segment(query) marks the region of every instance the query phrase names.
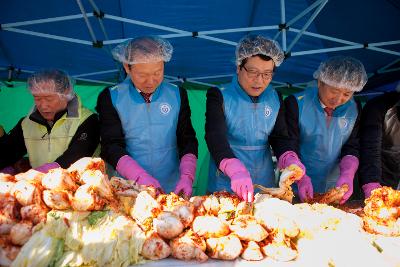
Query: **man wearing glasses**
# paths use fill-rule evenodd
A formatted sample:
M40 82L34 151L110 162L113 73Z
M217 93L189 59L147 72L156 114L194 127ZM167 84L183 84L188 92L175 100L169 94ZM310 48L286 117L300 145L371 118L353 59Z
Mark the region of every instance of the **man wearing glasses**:
M208 191L212 192L231 189L241 198L249 202L253 201L253 182L268 187L275 187L274 170L270 146L271 145L278 159L286 150L285 146L287 134L282 97L270 84L275 68L281 64L284 58L284 54L276 42L263 37L250 35L243 38L238 44L236 51L236 59L237 71L230 84L224 85L220 88L212 88L207 91L206 122L206 133L205 137L211 156L209 167Z

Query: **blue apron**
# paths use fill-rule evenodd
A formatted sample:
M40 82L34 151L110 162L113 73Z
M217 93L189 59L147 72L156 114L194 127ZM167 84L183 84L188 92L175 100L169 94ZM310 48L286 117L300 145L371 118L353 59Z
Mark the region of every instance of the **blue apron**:
M307 175L311 178L313 186L314 192L325 192L330 188L334 187L339 175L339 160L342 147L347 141L353 129L358 113L357 106L353 98L344 104L338 107L334 110L332 118L328 127L326 120L326 116L319 99L318 94L318 88L309 88L304 91L295 95L298 104L299 114L300 142L300 157L302 162L305 166Z
M253 103L250 98L240 86L235 76L230 84L227 84L225 88L221 90L224 103L224 110L228 133L227 139L236 157L245 165L251 176L253 183L255 183L270 187L275 185L274 171L270 147L268 140L269 134L273 130L280 106L279 96L270 84L259 97L257 103ZM213 192L223 190L231 192L230 185L230 179L221 172L217 167L214 161L210 158L209 173L208 191Z
M176 132L180 106L180 94L177 86L162 82L153 94L151 103L145 103L144 99L133 85L129 77L121 83L111 88L110 91L112 102L119 115L124 133L127 151L132 158L151 175L159 181L166 193L173 191L178 180L179 176L179 157L177 147Z

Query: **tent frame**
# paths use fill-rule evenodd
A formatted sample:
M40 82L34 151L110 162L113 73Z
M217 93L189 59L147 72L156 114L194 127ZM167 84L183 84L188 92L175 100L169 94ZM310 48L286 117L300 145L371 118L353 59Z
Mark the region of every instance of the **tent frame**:
M357 49L366 49L382 53L386 53L400 57L400 51L395 51L381 47L386 46L400 44L400 40L394 40L363 44L330 36L314 33L306 30L322 10L329 0L318 0L302 11L290 21L286 22L285 0L280 0L281 18L279 25L270 25L224 29L216 29L203 31L191 32L171 27L103 13L98 7L94 0L88 0L93 9L93 13L87 13L84 8L81 0L76 0L80 10L81 14L63 16L32 20L1 24L1 29L6 31L33 36L100 48L106 45L110 55L110 49L109 45L117 44L129 39L117 39L109 40L103 21L105 19L121 22L164 31L169 32L158 36L165 38L172 38L193 37L207 40L227 45L236 46L237 42L211 36L210 35L230 33L260 31L267 31L276 30L275 40L281 35L281 44L286 56L302 56L321 53L326 53ZM22 29L21 27L31 25L73 20L83 19L87 27L91 41L51 34L44 33ZM323 40L326 40L345 45L319 49L313 49L302 51L292 51L296 44L303 35ZM218 74L218 75L195 77L184 77L166 76L166 79L171 82L182 82L187 81L198 84L208 86L217 86L213 84L201 81L211 79L229 77L233 74ZM72 75L75 79L83 81L106 84L113 84L106 81L95 79L81 77L95 76L101 74L120 71L116 65L116 70L107 70L96 72L84 73ZM371 76L377 73L385 73L399 70L400 68L390 68L400 61L400 58L396 60L367 75ZM104 36L105 40L97 39L91 23L89 19L96 17ZM301 88L305 88L308 82L292 84L276 81L272 82L279 87L288 87L295 86ZM291 26L302 18L313 11L310 17L300 30ZM297 34L290 44L287 44L287 32L292 32ZM34 71L28 70L19 70L25 73L31 73Z

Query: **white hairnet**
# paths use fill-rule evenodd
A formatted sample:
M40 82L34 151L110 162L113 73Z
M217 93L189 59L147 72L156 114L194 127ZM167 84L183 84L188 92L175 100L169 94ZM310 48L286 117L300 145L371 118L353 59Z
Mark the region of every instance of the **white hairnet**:
M51 93L55 93L61 96L61 97L65 97L68 101L72 99L75 95L73 88L73 83L71 78L64 72L60 70L54 69L46 69L48 70L43 70L36 72L29 77L27 81L28 87L32 94Z
M278 43L274 40L268 39L260 35L248 35L241 39L238 44L236 48L236 63L238 67L244 59L253 56L260 54L270 57L274 62L277 67L283 62L284 58L284 54Z
M333 87L340 88L345 88L349 90L354 92L358 92L362 90L367 81L367 75L363 65L360 61L354 58L350 57L340 56L329 58L329 59L321 63L317 71L314 72L314 78L319 80Z
M168 62L171 58L173 51L173 47L168 41L158 37L149 36L145 36L129 40L116 46L112 51L113 58L120 62L128 64L149 63L157 62L161 61Z

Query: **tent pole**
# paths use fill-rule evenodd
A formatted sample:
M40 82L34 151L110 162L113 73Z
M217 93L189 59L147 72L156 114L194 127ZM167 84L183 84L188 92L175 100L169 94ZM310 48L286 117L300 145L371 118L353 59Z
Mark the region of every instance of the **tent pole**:
M396 41L379 42L373 43L369 43L369 46L378 46L393 45L400 44L400 40L396 40Z
M336 42L345 44L350 45L357 45L358 43L353 42L337 38L324 35L319 34L306 31L304 31L303 34L304 35L310 36L326 40ZM292 31L297 33L302 32L298 29L294 28L289 28L289 31Z
M399 71L400 69L400 67L396 68L390 69L387 69L382 71L378 71L378 73L386 73L390 72Z
M76 0L77 3L80 9L82 14L87 27L90 35L94 44L95 43L97 42L97 39L91 25L89 20L87 16L86 17L86 12L82 4L81 0Z
M181 30L175 28L144 22L130 19L124 18L118 16L110 15L106 14L105 17L115 20L128 23L134 24L157 29L168 31L176 33L186 34L190 34L192 37L192 33L187 31ZM196 36L199 38L205 39L213 41L230 45L236 46L237 43L219 38L212 37L208 36Z
M57 40L75 43L87 45L92 45L92 43L88 41L84 40L77 39L73 38L65 37L54 35L42 33L31 31L14 28L6 28L2 30L20 33L30 35L47 38Z
M4 82L0 80L0 85L2 85L6 87L9 87L9 85L8 85Z
M26 73L30 74L34 73L34 71L28 70L24 70L20 69L20 70L22 73Z
M16 22L12 23L8 23L2 24L2 27L3 29L11 27L16 27L30 25L45 23L63 21L76 19L80 19L84 16L81 14L77 14L79 15L73 15L57 17L42 19L33 20L27 21ZM93 14L85 14L89 17L93 16Z
M201 35L219 34L228 33L242 32L251 31L256 31L267 30L278 29L278 26L274 25L270 26L265 26L247 27L239 28L227 29L215 30L203 31L199 31L198 34Z
M92 0L88 0L91 5L93 8L97 13L98 14L100 14L100 10L97 6L95 2Z
M126 38L122 39L117 39L105 41L102 43L105 45L116 44L120 44L118 43L124 42L128 40L129 40L129 38Z
M97 19L104 36L105 40L109 40L109 38L106 30L103 23L102 18L101 18L97 16ZM88 0L91 5L95 11L96 13L100 15L101 12L100 9L99 9L94 1L95 0ZM109 50L110 54L112 53Z
M104 47L109 56L112 58L112 54L110 45L109 44L105 44L105 41L108 41L109 39L107 32L103 23L103 19L104 15L101 11L96 4L94 0L88 0L94 10L94 11L96 14L97 20L102 31L105 39L103 42ZM121 68L119 68L118 63L114 61L114 64L116 68L119 72L120 77L123 77L124 74Z
M355 96L365 96L380 95L384 93L382 92L372 92L368 93L360 93Z
M358 43L345 40L328 36L304 31L303 34L306 35L322 39L341 43L345 44L349 44L351 46L358 46L355 48L364 48L364 45ZM398 52L393 51L385 49L379 48L376 46L387 45L391 45L398 44L400 43L399 39L395 41L391 41L374 43L369 43L367 49L373 50L384 53L392 54L397 56L400 55ZM303 52L307 52L308 51L303 51L301 52L294 52L290 55L303 55ZM302 31L299 30L294 28L290 28L289 31L291 31L299 33ZM319 51L317 50L309 50L313 53L307 53L310 54L314 54L314 51ZM345 49L343 50L347 50L351 48L349 48L344 47ZM325 52L333 52L329 50ZM335 51L341 51L339 50L332 50Z
M76 78L75 76L71 76L77 80L86 81L90 82L101 83L105 84L114 85L115 83L108 82L99 80L95 80L82 78ZM28 70L18 69L21 71L19 72L31 74L35 72L34 71Z
M326 4L328 1L329 0L324 0L320 5L315 11L308 21L307 22L303 27L301 30L296 36L289 46L287 50L289 52L291 51L293 47L297 42L299 40L303 33L309 26L320 12Z
M384 66L379 69L378 68L378 72L386 69L392 66L393 65L394 65L399 62L400 62L400 59L397 59L388 64Z
M369 46L365 48L367 49L377 51L379 52L391 54L396 56L400 56L400 52L392 51L393 50L384 49L377 47L372 46Z
M313 54L324 53L329 52L342 51L354 49L364 48L364 46L362 45L354 45L350 46L346 46L329 48L312 50L302 51L297 52L293 52L292 51L291 56L299 56Z
M273 38L273 40L277 40L277 39L279 36L281 32L282 31L278 31Z
M299 83L294 83L293 86L303 86L305 87L310 86L308 85L316 80L311 80L311 81Z
M287 83L283 82L279 82L279 81L274 80L272 81L271 82L271 83L276 84L280 86L281 85L285 85L286 87Z
M264 26L248 27L242 28L228 29L216 30L204 31L200 31L199 30L198 35L204 35L217 34L226 33L241 32L256 31L271 30L275 30L279 29L279 27L275 25L271 25L273 26ZM160 35L160 37L165 38L187 37L192 35L194 34L188 32L186 33L176 33L166 34Z
M326 4L327 0L319 0L315 2L307 8L294 18L287 23L287 25L288 27L295 23L297 21L301 18L308 13L317 6L320 5L325 1Z
M164 81L171 83L176 82L181 82L181 80L177 79L170 79L172 80L168 79L165 78Z
M71 76L75 79L81 81L91 82L95 83L104 84L111 85L115 85L115 83L98 80L92 79L81 78L77 78L73 76Z
M170 34L160 35L159 36L166 39L171 38L187 37L191 37L192 35L192 33L188 33L190 32L184 34L180 33L174 33Z
M192 80L210 79L221 78L231 77L234 75L232 74L229 74L225 75L216 75L210 76L194 77L189 78Z
M164 74L166 75L163 76L169 79L178 79L180 78L173 76Z
M281 0L280 2L281 10L281 23L283 26L286 22L285 13L285 0ZM286 52L287 47L286 38L286 28L283 28L282 31L282 47L284 52Z
M233 46L236 46L237 44L237 42L234 42L222 39L209 36L204 35L202 36L198 36L198 38L200 38L213 41L226 44Z
M185 31L169 27L158 25L151 23L144 22L136 20L130 19L112 15L106 14L105 13L105 18L111 19L114 20L138 25L151 28L168 31L176 33L187 33L189 32Z
M104 74L116 72L118 72L118 70L116 69L112 69L114 70L108 70L95 72L87 73L76 75L74 75L75 78L80 77L91 76L95 75Z
M105 40L108 40L109 38L106 30L103 23L102 19L98 18L97 18L101 29L105 38Z
M164 75L165 79L166 78L174 80L169 82L171 82L178 81L183 82L187 81L193 83L203 85L212 87L216 87L218 85L207 83L201 82L193 80L190 78L177 77L169 75Z

